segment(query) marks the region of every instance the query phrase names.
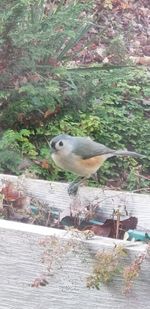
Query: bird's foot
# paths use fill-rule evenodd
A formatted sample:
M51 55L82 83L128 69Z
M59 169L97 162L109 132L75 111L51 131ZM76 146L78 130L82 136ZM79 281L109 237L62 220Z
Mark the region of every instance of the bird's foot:
M91 177L94 181L98 181L98 177L97 173L95 173L91 175Z
M68 190L68 194L70 195L74 195L74 197L77 193L79 188L79 183L73 182L69 185Z
M74 197L77 193L79 188L79 186L85 179L85 177L78 177L72 182L71 183L68 188L68 194L70 195L74 195Z

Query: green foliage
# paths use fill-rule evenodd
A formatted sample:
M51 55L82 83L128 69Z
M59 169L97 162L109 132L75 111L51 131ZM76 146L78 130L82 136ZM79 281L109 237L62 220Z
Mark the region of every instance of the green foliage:
M122 69L117 71L117 77L114 71L110 72L97 71L81 73L75 76L74 82L77 85L79 94L82 87L83 80L85 85L84 90L84 94L82 98L85 103L84 108L77 113L70 111L66 114L61 116L46 126L37 129L37 133L42 136L45 135L50 138L55 135L59 134L63 132L74 135L90 136L96 140L112 148L121 149L127 148L139 152L146 156L146 159L139 160L132 158L113 158L105 162L99 173L100 184L109 184L109 179L120 179L121 187L131 190L149 186L149 181L138 176L138 174L149 174L150 144L149 136L150 128L150 123L147 116L148 106L143 106L143 90L147 87L146 78L148 78L146 71L139 70L127 71ZM55 174L54 179L58 178L60 181L64 177L71 181L73 176L66 172L60 171L56 168L57 173ZM104 86L108 79L112 81L108 86L106 91ZM73 93L71 99L76 98Z
M31 157L29 158L34 158L37 156L37 152L35 147L29 140L29 138L32 134L32 132L26 129L22 129L20 132L16 132L12 130L7 130L3 135L0 142L0 172L3 172L19 174L18 167L24 155Z
M149 186L149 181L138 176L138 174L143 174L147 175L149 171L150 143L149 137L150 127L149 119L147 118L148 106L143 104L143 90L147 87L146 78L146 71L138 70L128 71L121 69L117 71L105 71L97 70L81 72L74 72L70 75L77 89L76 91L69 94L72 104L76 101L83 88L84 83L84 92L82 97L83 101L78 112L74 113L74 105L69 109L66 110L49 123L36 128L36 131L32 129L28 130L20 130L18 133L8 129L3 137L2 141L2 145L6 147L12 145L24 155L28 155L30 158L47 159L50 165L49 170L35 164L30 168L38 175L47 179L58 180L71 180L75 177L71 174L57 168L50 158L49 147L46 141L52 137L63 132L73 135L91 136L94 139L112 148L121 149L127 148L131 150L134 150L147 156L147 158L140 160L132 158L113 158L105 162L105 163L98 173L100 183L103 185L109 184L109 180L116 180L120 179L120 187L132 190ZM105 86L108 80L111 81L108 85L106 92ZM137 73L140 78L136 79Z
M22 1L15 0L11 1L4 0L0 5L0 31L1 35L0 46L0 53L2 73L0 77L0 95L3 111L0 115L1 126L5 128L9 126L14 126L19 117L18 116L21 112L28 116L31 111L40 113L45 112L48 108L54 110L57 104L62 105L64 101L60 98L63 94L60 84L63 78L63 70L60 66L60 61L65 60L68 52L86 33L92 25L88 16L80 18L85 9L87 12L92 4L89 0L85 3L72 0L65 4L62 0L59 4L51 3L46 5L44 0Z
M109 48L107 49L107 53L111 55L114 55L114 62L118 64L118 63L122 64L120 63L125 63L126 59L127 52L127 48L125 46L124 41L124 37L120 35L118 36L117 36L110 41Z
M0 173L4 173L11 174L9 173L18 174L18 166L20 163L20 154L16 152L6 149L4 150L0 150Z
M127 253L124 248L120 245L118 245L110 251L98 251L95 256L95 261L92 274L87 279L87 287L90 288L95 288L99 290L102 283L104 284L108 284L113 280L115 275L119 274L122 270L121 261L122 257L126 256L128 254Z
M126 52L121 35L110 42L109 52L116 54L116 61L120 66L99 65L95 64L91 67L82 67L71 68L76 51L71 52L78 42L85 37L91 27L94 27L91 16L91 11L92 2L72 1L51 3L51 7L43 7L43 0L19 0L8 1L4 0L0 5L0 15L1 19L0 26L1 37L0 44L1 67L0 86L0 104L1 108L0 119L1 140L0 145L0 167L2 172L19 173L17 169L19 158L27 157L32 160L48 160L49 168L34 163L30 169L43 178L55 180L72 180L75 176L65 171L60 171L51 160L47 140L62 132L74 135L90 136L97 141L110 147L118 149L126 148L137 151L147 156L147 158L139 161L132 158L113 158L106 162L99 172L99 178L102 185L109 185L109 181L121 179L120 187L132 190L148 186L150 181L137 175L147 176L149 172L150 143L149 134L150 130L148 97L150 93L149 82L149 72L145 68L120 65L124 62ZM86 41L82 48L86 47Z
M109 250L98 251L95 255L93 266L92 274L87 277L87 288L94 288L98 290L101 288L102 284L108 285L114 281L115 277L119 274L122 279L123 287L122 291L125 295L129 294L132 290L133 286L140 274L142 269L142 265L145 260L149 255L149 247L142 253L135 257L129 264L127 251L120 245L116 245L113 249ZM122 261L124 260L124 267Z
M29 157L35 157L37 154L35 147L31 142L30 144L29 138L33 133L30 131L26 129L22 129L20 132L16 132L12 130L7 130L3 136L1 140L0 146L0 150L9 149L7 148L14 150L14 151L21 150L21 152L24 156L24 154L31 156Z

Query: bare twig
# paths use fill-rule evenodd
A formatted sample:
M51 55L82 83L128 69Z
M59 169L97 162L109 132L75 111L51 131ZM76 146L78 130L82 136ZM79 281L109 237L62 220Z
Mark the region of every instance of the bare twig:
M49 211L48 213L48 217L46 222L46 226L48 226L50 220L51 214L51 212Z
M145 188L140 188L132 191L132 193L134 193L142 191L150 191L150 187L143 187Z
M135 173L136 176L142 178L146 180L149 180L150 182L150 178L137 173Z

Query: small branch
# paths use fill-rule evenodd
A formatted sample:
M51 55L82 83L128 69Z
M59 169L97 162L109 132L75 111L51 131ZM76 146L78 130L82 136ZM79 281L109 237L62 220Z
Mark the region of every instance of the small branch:
M140 174L135 173L136 176L142 178L146 180L149 180L150 182L150 178L142 175Z
M49 210L48 217L46 222L46 226L48 226L51 216L51 212Z
M150 191L150 187L143 187L145 188L140 188L132 191L132 193L134 193L142 191Z

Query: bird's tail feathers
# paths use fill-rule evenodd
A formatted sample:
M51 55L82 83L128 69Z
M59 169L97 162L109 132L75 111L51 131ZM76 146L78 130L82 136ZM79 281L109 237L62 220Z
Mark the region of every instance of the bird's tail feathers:
M114 156L128 156L135 157L144 158L145 156L136 152L129 151L125 150L119 150L114 152Z

